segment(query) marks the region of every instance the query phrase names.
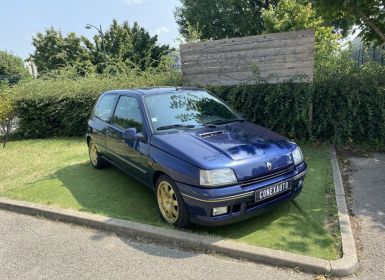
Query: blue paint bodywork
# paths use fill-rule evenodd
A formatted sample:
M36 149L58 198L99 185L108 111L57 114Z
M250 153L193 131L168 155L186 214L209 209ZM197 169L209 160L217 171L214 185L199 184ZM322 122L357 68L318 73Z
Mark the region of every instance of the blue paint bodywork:
M161 174L166 174L174 180L185 203L191 222L209 226L222 225L242 220L264 212L285 201L293 199L301 192L307 168L305 161L295 166L291 152L298 146L284 137L262 127L246 121L194 129L170 130L159 132L152 130L143 100L146 95L183 91L193 91L199 89L183 88L153 88L149 89L119 90L104 92L102 96L110 94L119 96L124 95L134 97L138 100L142 112L144 141L134 141L124 140L123 135L124 131L91 115L88 123L87 140L92 138L103 157L147 186L153 189L157 177ZM234 170L239 183L234 185L211 188L200 186L199 177L200 169L208 170L220 168L230 168ZM290 190L262 201L256 203L254 191L283 181L289 181L291 185ZM227 205L230 213L214 217L212 215L212 208ZM203 133L222 132L208 137L200 137ZM268 169L266 161L272 163L272 168Z

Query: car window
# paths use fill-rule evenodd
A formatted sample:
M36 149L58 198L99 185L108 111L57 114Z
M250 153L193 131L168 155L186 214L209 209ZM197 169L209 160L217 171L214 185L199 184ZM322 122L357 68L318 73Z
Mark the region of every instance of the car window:
M144 100L153 128L156 130L161 127L173 125L186 125L197 126L206 124L231 120L239 119L239 116L228 107L221 101L207 92L203 91L181 91L167 93L155 94L145 96Z
M132 128L136 128L138 132L142 132L142 116L138 101L135 98L127 96L121 96L118 102L112 122L115 125L123 129Z
M117 96L109 94L110 95L107 95L103 96L97 104L94 111L94 116L95 116L104 121L109 121L111 118Z

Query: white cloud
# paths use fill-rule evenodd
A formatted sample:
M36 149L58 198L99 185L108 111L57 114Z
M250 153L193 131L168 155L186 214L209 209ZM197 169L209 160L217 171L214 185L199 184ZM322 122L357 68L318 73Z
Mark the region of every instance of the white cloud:
M141 4L145 2L147 0L122 0L122 2L128 5L130 5Z
M167 27L163 26L162 27L156 28L155 31L156 34L159 35L162 33L169 33L170 31Z

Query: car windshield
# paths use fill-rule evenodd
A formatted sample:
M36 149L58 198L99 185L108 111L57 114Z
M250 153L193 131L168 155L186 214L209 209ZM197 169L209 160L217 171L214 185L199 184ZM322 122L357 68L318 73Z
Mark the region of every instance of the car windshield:
M204 91L175 91L177 92L155 94L146 96L144 99L148 114L154 130L183 129L192 128L205 125L216 125L241 120L241 118L217 98Z

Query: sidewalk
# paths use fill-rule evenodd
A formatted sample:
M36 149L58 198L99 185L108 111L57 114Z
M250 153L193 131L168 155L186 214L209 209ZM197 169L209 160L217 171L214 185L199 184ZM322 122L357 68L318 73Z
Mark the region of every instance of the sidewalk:
M354 236L357 244L361 270L356 275L348 278L351 279L384 279L385 275L385 181L385 154L376 153L373 158L362 158L356 157L350 158L351 167L350 172L349 184L351 188L353 201L351 207L354 214L358 220L359 226L355 231Z

